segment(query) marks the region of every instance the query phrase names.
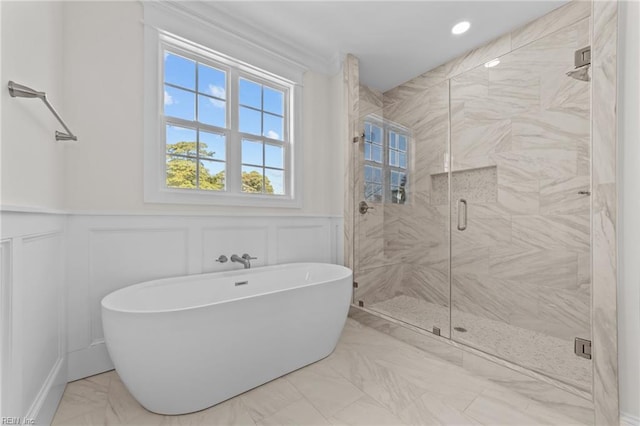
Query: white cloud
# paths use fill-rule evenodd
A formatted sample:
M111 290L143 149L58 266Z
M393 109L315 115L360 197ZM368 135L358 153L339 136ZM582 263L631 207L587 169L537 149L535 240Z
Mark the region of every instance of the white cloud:
M226 97L225 88L211 84L209 84L209 90L211 95L220 98L225 99Z
M173 105L174 103L173 97L165 90L164 93L164 105Z
M215 107L220 108L224 108L225 102L217 99L213 99L209 98L210 103Z
M278 133L272 130L269 130L266 136L272 139L280 139L280 137Z
M209 84L209 90L210 94L216 97L221 98L225 98L226 92L225 94L225 89L219 86L216 86L212 84ZM217 99L209 99L209 100L214 107L219 108L224 108L225 104L225 102Z

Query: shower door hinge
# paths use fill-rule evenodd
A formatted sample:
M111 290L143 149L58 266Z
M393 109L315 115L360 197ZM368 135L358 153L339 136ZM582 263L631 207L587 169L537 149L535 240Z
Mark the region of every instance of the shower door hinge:
M592 341L580 338L575 338L575 345L574 349L576 355L588 359L592 358L591 352L592 346Z
M353 288L358 288L358 283L355 281L353 281Z
M591 45L583 48L576 50L574 54L574 64L575 68L579 68L583 66L591 64Z

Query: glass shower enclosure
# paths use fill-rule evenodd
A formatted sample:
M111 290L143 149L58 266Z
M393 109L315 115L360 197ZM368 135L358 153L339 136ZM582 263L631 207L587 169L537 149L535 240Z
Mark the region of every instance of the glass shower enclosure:
M591 340L590 211L590 81L565 75L573 67L574 51L589 44L588 18L476 68L450 76L401 98L360 86L359 116L363 135L360 142L354 190L355 211L354 270L357 283L353 302L371 312L450 339L590 392L591 382L591 361L574 353L575 338Z

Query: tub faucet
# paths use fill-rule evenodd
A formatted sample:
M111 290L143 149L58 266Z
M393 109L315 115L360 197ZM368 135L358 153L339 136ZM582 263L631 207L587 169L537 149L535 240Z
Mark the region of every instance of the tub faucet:
M249 269L251 266L250 261L258 258L256 257L251 257L249 254L245 253L241 257L235 254L234 254L230 257L231 262L237 262L243 264L245 269Z

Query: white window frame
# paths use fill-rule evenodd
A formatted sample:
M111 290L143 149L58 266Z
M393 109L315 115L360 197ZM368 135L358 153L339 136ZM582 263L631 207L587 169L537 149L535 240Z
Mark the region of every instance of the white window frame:
M302 131L301 127L302 107L302 70L287 71L291 66L273 59L275 55L244 47L226 34L213 35L213 26L188 16L176 15L158 5L145 5L145 79L144 184L144 201L150 203L217 205L298 208L302 208ZM227 71L227 84L226 109L228 128L223 130L226 136L226 191L171 188L166 187L166 121L164 117L164 53L165 47L178 54ZM263 136L240 133L238 127L238 83L240 77L284 91L287 98L285 105L285 128L284 159L285 178L284 187L285 195L246 193L241 192L241 138L246 135L248 139L265 142L272 140ZM252 63L269 66L278 72L285 72L279 75L249 64L239 58L255 59ZM227 49L235 49L239 55L232 57L222 50L228 39ZM201 45L202 40L216 39L218 46ZM175 35L176 27L184 31L185 38ZM203 130L210 126L203 125Z

